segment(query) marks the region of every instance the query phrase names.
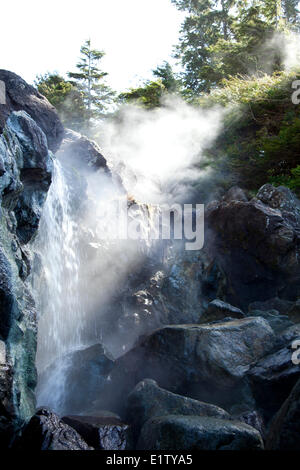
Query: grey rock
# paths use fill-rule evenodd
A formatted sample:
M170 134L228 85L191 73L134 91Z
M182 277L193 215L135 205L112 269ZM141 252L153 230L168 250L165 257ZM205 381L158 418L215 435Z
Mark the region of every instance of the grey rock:
M158 417L151 419L143 426L137 447L140 450L180 450L185 451L208 450L260 450L264 448L261 436L257 430L243 423L204 417L190 416L170 416Z
M230 419L230 415L224 410L216 406L173 393L159 387L155 381L150 379L145 379L139 383L129 395L127 399L127 420L132 424L136 434L138 434L143 424L151 418L168 415L187 415L198 416L215 417L221 419Z
M279 296L285 299L294 300L300 296L299 277L300 279L299 247L300 221L299 204L291 192L280 190L280 202L275 204L273 196L277 189L269 185L259 192L258 197L248 202L240 201L216 201L208 205L206 209L207 239L206 249L223 275L219 282L218 288L222 290L222 299L246 311L249 304L255 301L263 301Z
M142 340L140 344L116 361L116 366L111 373L111 393L107 392L111 399L120 402L125 393L129 393L140 380L147 378L151 378L157 381L161 387L176 393L225 407L237 400L252 399L247 394L246 385L244 381L251 364L268 353L273 348L274 340L274 334L268 323L263 318L249 318L208 325L189 325L167 326L160 329ZM105 407L111 409L111 405Z
M45 450L92 450L77 432L77 431L65 423L54 413L47 409L42 408L33 416L23 430L20 438L15 444L15 448L18 450L34 451Z
M105 416L67 416L62 418L63 422L75 429L89 445L95 449L102 450L124 450L130 446L131 440L130 427L117 418Z
M0 105L0 132L2 132L11 113L15 111L25 111L33 119L46 135L49 149L55 152L59 147L62 140L64 131L63 126L54 107L33 87L29 85L19 76L9 71L4 70L0 70L0 80L5 83L6 91L6 105Z

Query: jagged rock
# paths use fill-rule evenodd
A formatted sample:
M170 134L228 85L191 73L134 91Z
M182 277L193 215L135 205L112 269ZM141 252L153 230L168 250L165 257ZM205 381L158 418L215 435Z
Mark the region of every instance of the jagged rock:
M243 311L233 306L218 299L216 299L208 304L208 308L200 318L199 323L205 323L215 321L222 320L227 317L240 319L245 317Z
M36 233L43 206L51 180L52 164L52 156L48 149L46 137L43 132L25 111L17 111L5 117L6 124L0 137L0 201L1 205L0 216L0 339L5 342L6 354L6 364L1 364L0 423L0 442L8 442L12 437L12 432L34 413L35 407L34 389L36 385L37 376L35 366L35 360L37 325L35 304L26 282L31 270L31 255L24 245L29 242ZM0 106L0 117L4 109Z
M266 449L271 450L289 450L298 451L300 446L300 379L298 381L292 390L289 396L284 403L272 421L266 443Z
M63 126L54 107L50 104L48 100L38 92L35 88L28 84L19 76L11 72L4 70L0 70L0 80L5 83L6 91L6 105L0 104L0 134L3 130L8 118L13 111L25 111L33 119L46 135L49 149L55 152L59 147L62 140L64 131Z
M230 415L224 410L216 406L179 395L173 393L159 387L155 381L150 379L145 379L137 385L127 398L127 419L133 426L136 435L138 434L143 424L151 418L168 415L185 415L198 416L215 417L221 419L230 419Z
M292 326L293 326L293 324L286 315L280 315L280 313L276 310L265 311L257 310L251 310L250 316L255 317L253 316L260 317L261 317L268 321L273 330L276 334L283 332L286 329Z
M293 351L289 345L264 357L251 367L248 374L255 399L260 410L268 421L272 416L280 407L289 394L295 384L300 377L300 365L295 365L292 361Z
M251 302L262 301L279 296L292 300L300 296L299 232L300 220L297 207L298 203L290 192L282 193L282 201L276 209L256 198L248 202L241 201L215 202L208 204L206 212L206 220L209 232L207 238L207 250L216 261L225 278L226 282L223 288L223 299L245 310ZM264 193L270 194L270 201L266 196L263 200L270 204L272 200L271 194L275 188L269 187L264 189ZM287 207L294 208L293 218L290 211L282 210Z
M130 446L131 442L130 427L120 420L113 417L89 416L66 416L61 420L76 430L88 444L95 449L102 450L124 450Z
M101 344L97 344L82 350L78 350L68 354L46 368L40 376L38 387L41 405L54 406L56 403L54 398L53 404L47 393L46 399L48 401L43 403L44 397L43 391L45 391L44 382L63 380L63 384L65 392L57 410L61 414L69 415L80 414L87 409L87 407L97 399L101 393L107 381L108 376L114 364L114 360L110 357ZM62 377L61 371L64 371Z
M54 413L47 409L42 408L33 416L23 430L20 438L16 441L15 448L18 450L34 451L45 450L92 450L77 432L77 431L64 422Z
M256 199L260 200L265 204L274 209L280 210L284 218L286 218L290 224L294 226L298 231L300 228L300 202L292 192L291 190L283 186L275 187L270 184L266 184L261 187L257 194Z
M141 341L139 345L117 360L116 366L111 373L111 392L106 393L111 399L121 403L121 396L128 392L141 380L145 378L151 378L157 381L162 387L174 392L221 406L226 406L238 400L251 400L244 379L251 364L266 354L272 349L274 342L274 334L268 323L263 318L249 318L207 325L183 325L163 327Z
M208 450L256 450L263 449L263 443L259 432L255 429L243 423L204 417L190 416L178 416L171 415L167 416L153 418L147 421L142 429L137 448L145 450L179 450L183 451Z

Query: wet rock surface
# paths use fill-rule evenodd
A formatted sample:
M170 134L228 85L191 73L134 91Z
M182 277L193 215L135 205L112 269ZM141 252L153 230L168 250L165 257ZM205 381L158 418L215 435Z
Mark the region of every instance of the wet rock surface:
M54 413L47 409L40 409L30 420L23 430L21 438L17 440L14 446L16 450L36 451L43 450L92 450L82 438L74 429L64 422Z
M59 411L70 414L80 413L96 400L103 390L108 378L108 376L114 364L114 360L108 355L101 344L97 344L88 348L76 351L67 355L48 367L41 376L39 382L39 387L43 388L43 380L48 381L52 376L52 380L64 380L63 384L64 390L63 397L60 403ZM61 377L60 370L64 371ZM40 393L40 401L43 397Z
M63 422L75 429L83 438L87 443L95 449L102 450L124 450L132 445L131 431L129 426L117 418L106 416L67 416L62 418Z
M143 426L137 448L149 450L180 450L184 449L189 451L204 450L256 450L263 449L263 444L262 439L258 431L251 427L242 423L218 419L192 416L170 416L159 417L151 419Z
M0 216L0 339L5 350L5 362L1 362L0 425L0 441L10 442L17 428L34 413L35 401L34 391L37 379L35 365L35 359L37 326L35 305L28 282L32 261L28 244L36 233L46 195L51 182L52 164L52 155L48 148L47 139L43 131L25 111L17 111L5 117L5 125L0 136L0 201L1 205ZM3 107L0 107L0 116L2 116Z

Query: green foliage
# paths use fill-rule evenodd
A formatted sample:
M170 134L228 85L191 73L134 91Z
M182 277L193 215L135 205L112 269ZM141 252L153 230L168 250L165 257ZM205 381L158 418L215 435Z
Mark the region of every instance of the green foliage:
M76 131L80 131L84 125L86 118L86 110L82 94L72 82L66 80L56 73L48 73L44 75L37 76L35 84L39 92L48 99L51 104L56 108L61 119L66 128L70 128Z
M228 184L238 184L250 190L255 190L267 182L277 185L284 184L300 194L299 164L300 158L300 107L293 104L291 99L292 91L292 82L300 78L300 70L288 73L282 72L271 76L265 75L260 78L252 78L247 80L241 77L234 77L223 82L224 86L198 102L203 106L222 105L227 111L225 121L224 130L218 139L217 144L210 152L210 158L214 165L229 175Z
M173 72L172 68L168 62L164 62L163 65L159 66L153 71L153 74L158 80L148 80L141 86L137 88L133 88L129 91L119 95L120 102L134 103L136 105L141 106L147 109L152 109L161 106L162 98L168 94L180 93L181 89L181 84Z
M185 86L196 94L200 92L207 92L219 86L223 79L239 74L245 75L259 72L266 73L282 70L282 59L280 35L290 29L296 29L299 25L299 13L297 9L297 3L293 0L223 0L218 1L208 0L171 0L179 9L184 10L188 13L181 28L181 35L176 55L181 61L184 68L183 79Z

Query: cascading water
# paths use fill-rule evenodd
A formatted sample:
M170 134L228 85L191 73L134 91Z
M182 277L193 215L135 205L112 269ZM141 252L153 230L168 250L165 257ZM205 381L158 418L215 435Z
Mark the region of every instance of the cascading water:
M45 369L56 361L62 360L70 350L81 348L82 342L82 324L83 314L79 296L79 265L80 261L77 255L78 245L78 226L72 216L71 199L63 169L59 161L54 160L53 180L47 198L40 223L38 235L34 242L33 249L42 268L33 273L33 291L40 294L36 296L38 309L40 313L38 334L37 363L38 374L42 374ZM38 389L37 397L38 403L56 408L59 403L64 392L64 372L67 365L63 360L52 377L48 377L52 383L46 383Z
M123 201L120 207L127 211L127 195L119 192L111 177L107 178L102 172L95 172L79 175L85 189L78 195L78 181L74 184L74 169L62 162L55 160L52 182L43 211L38 233L32 248L36 255L35 269L31 279L39 314L38 342L36 363L39 377L37 391L37 401L39 406L47 406L59 413L65 413L68 409L68 391L67 375L77 367L72 361L72 355L75 351L82 350L92 345L103 343L115 356L125 350L124 343L135 340L139 330L128 332L126 339L126 328L118 332L118 319L110 314L110 309L116 309L118 314L122 314L122 305L114 302L116 297L128 290L128 278L138 265L142 265L147 251L152 246L147 241L147 230L154 229L148 223L153 215L147 205L136 206L130 217L139 221L144 240L123 240L113 237L117 233L119 201ZM113 333L112 337L102 337L102 321L105 316L109 318L108 322Z

